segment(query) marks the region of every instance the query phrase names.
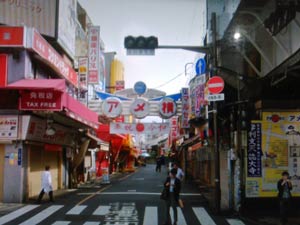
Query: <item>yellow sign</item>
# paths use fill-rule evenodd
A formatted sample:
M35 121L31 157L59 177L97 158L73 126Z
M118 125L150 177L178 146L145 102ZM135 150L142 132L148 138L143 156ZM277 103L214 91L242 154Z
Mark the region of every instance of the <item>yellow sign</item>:
M262 167L262 177L246 177L246 197L276 197L278 193L277 186L278 179L281 179L281 173L284 171L288 171L290 175L293 186L292 195L295 196L300 196L300 119L300 112L264 112L262 116L264 121L255 121L255 123L261 123L262 129L262 161L261 159Z

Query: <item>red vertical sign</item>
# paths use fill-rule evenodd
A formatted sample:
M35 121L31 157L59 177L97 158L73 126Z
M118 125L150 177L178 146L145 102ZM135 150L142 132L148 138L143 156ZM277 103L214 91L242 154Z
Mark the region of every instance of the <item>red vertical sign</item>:
M7 85L7 55L5 54L0 54L0 87L3 87Z

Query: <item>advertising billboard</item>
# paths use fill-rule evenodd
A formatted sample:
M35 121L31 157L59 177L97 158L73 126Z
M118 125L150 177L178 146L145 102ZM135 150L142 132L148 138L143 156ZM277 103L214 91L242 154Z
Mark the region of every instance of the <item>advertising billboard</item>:
M46 35L50 37L55 37L55 27L56 9L57 1L55 0L48 1L42 0L17 0L13 1L9 0L0 0L0 23L5 24L11 26L22 26L35 27L41 34Z
M99 80L100 68L99 62L100 58L100 27L98 26L91 26L89 27L88 38L88 46L89 44L88 50L89 65L88 68L88 83L91 84L99 84L100 78Z
M73 59L75 55L75 46L76 24L77 16L76 12L77 4L76 0L4 0L0 0L0 23L12 26L22 26L33 27L38 30L39 33L56 39L60 45L68 54Z
M293 185L292 196L300 196L300 116L300 112L263 112L263 121L252 121L248 139L248 143L246 189L246 196L250 198L257 197L276 197L278 193L277 187L277 183L280 178L283 171L288 171L291 177L291 181Z
M58 42L73 59L75 55L76 25L77 15L76 11L77 1L75 0L60 0L59 3L58 24L57 31L58 29L57 36L57 40Z

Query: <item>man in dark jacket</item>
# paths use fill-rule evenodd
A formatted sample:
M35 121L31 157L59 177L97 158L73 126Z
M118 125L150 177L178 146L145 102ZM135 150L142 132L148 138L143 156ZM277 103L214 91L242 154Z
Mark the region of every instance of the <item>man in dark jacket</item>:
M171 225L170 207L172 207L174 214L174 220L173 225L177 225L178 216L177 215L177 208L179 200L179 196L181 188L181 182L177 177L176 179L177 171L174 167L173 169L171 169L169 177L166 180L164 184L164 188L166 188L167 197L165 201L166 207L166 221L164 225Z
M292 184L290 180L289 179L289 173L285 171L285 172L282 173L282 179L279 180L277 184L278 192L279 190L278 197L280 201L280 208L281 224L284 225L287 223L288 219L289 206L291 201L291 197Z

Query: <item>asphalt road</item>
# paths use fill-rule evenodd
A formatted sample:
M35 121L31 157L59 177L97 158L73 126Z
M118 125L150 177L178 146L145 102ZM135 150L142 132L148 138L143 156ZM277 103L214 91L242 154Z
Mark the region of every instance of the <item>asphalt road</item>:
M92 187L84 189L80 189L73 193L62 197L55 200L55 203L49 203L45 202L40 205L29 204L0 217L0 224L7 224L14 225L18 224L25 225L32 225L36 224L49 225L100 225L160 225L164 223L165 212L164 203L159 197L166 177L166 171L164 168L161 173L156 173L153 165L147 165L146 167L140 168L137 172L114 180L112 184L99 187ZM181 196L186 206L182 209L178 208L178 225L250 225L238 219L214 215L207 207L206 202L197 189L193 186L189 184L183 184Z

